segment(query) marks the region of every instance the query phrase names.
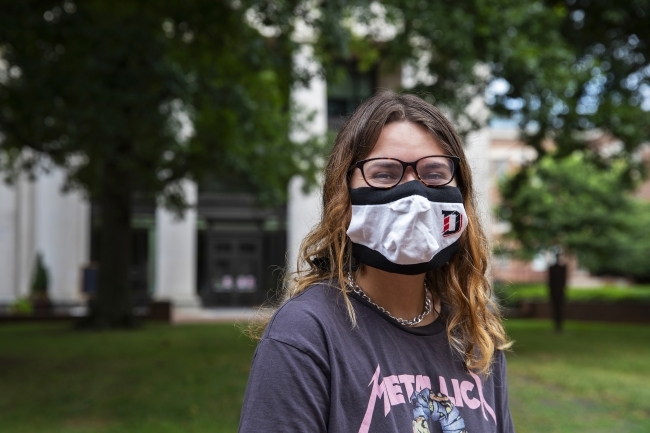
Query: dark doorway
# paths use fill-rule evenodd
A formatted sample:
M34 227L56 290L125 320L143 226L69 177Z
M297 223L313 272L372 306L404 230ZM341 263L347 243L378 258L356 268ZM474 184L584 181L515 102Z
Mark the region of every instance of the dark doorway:
M259 229L242 231L226 230L205 230L202 246L204 284L200 294L204 306L212 307L225 306L249 306L258 305L273 297L282 277L282 269L286 247L286 230L266 231Z
M250 232L222 231L209 231L206 241L206 253L209 288L212 296L211 302L215 305L252 305L256 303L262 280L262 237L259 231Z

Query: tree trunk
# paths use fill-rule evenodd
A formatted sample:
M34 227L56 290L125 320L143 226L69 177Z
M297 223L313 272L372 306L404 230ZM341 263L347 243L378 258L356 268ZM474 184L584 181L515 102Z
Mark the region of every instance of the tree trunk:
M104 165L102 184L99 200L101 213L99 286L97 295L90 305L89 316L80 325L84 328L96 328L100 329L115 328L129 328L135 326L135 319L133 313L133 303L130 277L132 244L131 234L132 200L131 175L108 160Z
M552 314L556 332L561 333L563 328L566 285L567 281L567 266L561 263L559 254L556 255L556 263L548 268L548 280Z

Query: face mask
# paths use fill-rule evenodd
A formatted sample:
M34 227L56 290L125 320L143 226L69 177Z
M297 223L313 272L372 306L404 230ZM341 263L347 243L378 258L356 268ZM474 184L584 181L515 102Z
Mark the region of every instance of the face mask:
M464 208L460 191L457 187L446 186L437 188L428 188L418 181L410 181L388 190L380 190L367 187L351 190L352 217L347 233L353 244L352 251L353 255L359 262L388 272L413 275L423 273L441 266L448 262L458 250L458 240L467 225L467 218Z

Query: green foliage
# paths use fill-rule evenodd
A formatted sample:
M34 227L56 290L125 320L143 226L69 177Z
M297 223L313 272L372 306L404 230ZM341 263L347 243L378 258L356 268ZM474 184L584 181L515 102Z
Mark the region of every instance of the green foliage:
M633 198L629 192L624 178L625 162L615 160L605 172L588 160L579 151L557 161L552 154L542 158L537 165L527 167L502 181L499 187L504 198L498 210L499 217L510 224L511 230L505 237L515 241L512 252L527 259L543 251L562 251L577 255L581 265L596 273L618 275L643 279L648 277L648 259L650 251L650 206Z
M647 24L650 8L650 0L636 0L631 3L612 0L593 1L557 0L464 0L456 1L386 0L380 3L370 0L338 1L314 4L316 11L305 12L304 19L316 28L316 50L328 74L335 74L336 60L356 60L360 70L370 70L370 64L378 62L394 67L405 63L413 66L419 73L416 87L411 90L444 107L462 133L470 132L487 120L481 113L466 109L470 102L483 95L493 114L514 119L521 127L523 139L537 150L540 159L549 151L545 143L549 138L556 143L555 157L562 158L578 150L591 153L591 141L585 131L598 130L621 142L619 156L627 162L622 179L631 185L646 169L633 155L650 137L650 28ZM594 153L592 157L605 165L609 155Z
M583 132L599 130L612 139L619 140L620 150L613 151L615 155L626 161L622 179L630 188L645 171L645 166L634 155L650 136L650 100L646 99L650 81L650 32L646 23L650 8L650 2L643 0L630 3L611 0L597 1L548 0L528 3L529 13L527 18L513 22L507 33L511 46L490 61L496 76L508 81L508 91L494 97L491 106L495 111L518 120L523 132L522 138L537 150L540 159L549 152L544 140L551 139L555 143L554 158L564 158L577 150L586 152L605 170L611 155L603 152L594 152L589 136ZM548 34L536 40L540 31Z
M38 253L36 256L36 260L34 268L33 277L31 287L31 293L32 297L36 298L40 298L47 297L48 288L49 284L49 279L48 272L43 261L42 254Z
M403 64L409 64L419 72L417 85L408 91L420 94L438 105L443 106L454 120L461 133L469 132L485 120L467 112L466 108L473 99L483 94L489 82L493 79L488 63L503 48L501 41L510 24L503 13L525 16L529 1L519 2L506 0L492 1L430 2L411 0L387 0L380 3L368 0L344 2L323 2L319 14L314 14L309 22L317 29L319 37L316 43L317 51L328 74L335 73L335 60L346 59L356 60L360 70L369 70L371 64L381 63L391 69L396 70ZM539 28L531 38L539 46L547 46L548 38ZM336 26L339 21L344 26Z
M585 266L595 274L616 275L634 278L638 281L649 282L650 276L650 203L635 201L631 211L622 215L630 230L617 234L610 240L609 253L604 260L586 254L581 261Z
M265 37L244 22L248 3L211 2L133 2L116 4L100 0L76 4L68 0L64 2L6 2L0 9L0 47L6 70L0 82L0 129L5 137L0 152L6 171L25 169L32 171L51 162L67 169L69 187L80 187L94 199L103 193L106 173L109 168L129 175L111 182L129 182L131 188L147 194L167 196L169 204L182 205L183 200L176 182L187 177L199 180L209 172L217 172L224 176L240 172L265 202L276 203L284 198L288 178L302 170L292 156L304 150L288 139L290 72L292 44L284 32L273 38ZM193 123L193 133L182 132L184 115Z
M630 286L612 286L606 285L601 287L585 288L578 288L568 287L566 292L567 302L593 301L600 302L646 302L650 304L650 286L646 285ZM548 287L543 284L509 284L495 287L495 293L500 300L501 305L508 307L513 307L519 304L523 301L548 301Z
M569 50L570 55L558 64L563 74L561 79L549 78L562 86L549 87L545 93L543 85L533 83L527 88L520 86L513 90L512 97L520 96L529 101L522 110L523 117L527 117L537 111L535 117L540 123L542 131L553 132L564 154L569 154L576 147L586 147L589 141L575 136L575 132L600 128L620 140L624 151L629 157L642 143L647 142L650 129L648 124L650 105L645 95L650 77L647 67L650 61L650 31L647 25L647 17L650 12L650 2L643 0L631 2L618 2L613 0L580 2L548 0L546 6L562 12L563 18L560 22L559 34ZM628 160L631 167L630 180L634 180L634 171L644 169L636 162ZM532 102L536 95L541 107L536 110Z
M33 304L30 299L26 298L19 298L11 305L9 309L11 314L18 314L31 315L34 310Z

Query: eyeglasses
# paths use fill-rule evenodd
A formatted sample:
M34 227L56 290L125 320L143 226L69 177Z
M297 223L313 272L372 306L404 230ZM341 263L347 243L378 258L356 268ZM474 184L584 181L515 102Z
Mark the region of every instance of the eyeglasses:
M401 182L407 167L412 167L418 179L428 187L439 187L449 184L453 179L460 161L460 157L443 155L432 155L424 157L412 162L406 162L393 158L374 158L358 161L350 169L350 171L359 168L365 181L370 187L380 189L389 189L395 187Z

